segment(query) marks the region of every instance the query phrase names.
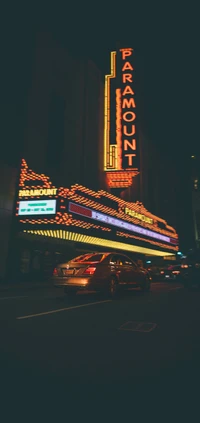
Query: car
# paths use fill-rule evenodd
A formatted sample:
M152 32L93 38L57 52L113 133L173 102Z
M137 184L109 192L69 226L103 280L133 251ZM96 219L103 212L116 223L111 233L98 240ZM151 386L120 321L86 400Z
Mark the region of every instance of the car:
M145 269L141 268L127 256L116 252L107 252L103 253L90 253L79 256L65 263L60 264L54 269L53 274L54 285L58 287L63 287L65 292L70 295L76 294L78 290L97 291L103 292L114 298L122 289L131 288L139 288L143 291L147 291L150 290L151 284L151 278L149 274Z
M166 281L182 281L182 278L186 267L188 267L188 265L178 264L176 265L171 265L166 268L162 268L160 271L160 279Z

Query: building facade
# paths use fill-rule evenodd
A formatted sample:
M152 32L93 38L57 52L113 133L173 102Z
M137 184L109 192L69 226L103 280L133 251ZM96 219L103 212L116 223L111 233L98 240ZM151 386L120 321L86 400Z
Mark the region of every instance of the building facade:
M178 236L174 228L168 225L166 221L150 212L139 202L129 202L106 191L102 190L95 191L78 183L68 187L57 186L47 175L38 173L28 167L27 163L23 158L20 175L16 206L15 233L15 274L26 277L31 276L35 278L37 274L43 278L50 275L57 259L67 260L81 251L114 250L125 251L135 257L155 256L159 257L172 256L178 251Z
M31 279L44 279L50 276L53 268L57 263L84 252L106 249L116 249L126 251L133 256L139 258L151 255L160 257L174 255L178 249L178 236L176 230L157 214L158 204L157 188L155 182L158 175L150 170L150 145L142 131L138 116L134 75L135 70L133 48L126 48L112 53L111 74L107 75L104 88L99 70L91 61L78 58L57 45L48 34L44 34L37 39L30 86L27 95L27 117L24 127L24 143L21 153L23 157L16 180L16 206L13 224L9 258L13 265L8 278Z
M191 156L190 165L191 173L191 177L190 184L192 195L191 194L192 206L193 229L194 239L194 245L198 250L200 247L200 157L198 156Z
M28 98L28 114L23 157L26 157L28 163L39 171L44 171L49 174L60 184L84 183L94 189L99 183L99 158L100 154L99 147L102 143L103 133L103 85L100 72L91 61L75 58L54 42L49 34L43 34L38 40L35 53L35 58L32 79L32 84Z
M9 260L15 260L16 244L14 240L16 234L11 229L11 222L7 226L8 213L12 221L15 192L13 186L18 188L18 180L22 157L26 157L28 164L37 172L50 174L57 186L69 186L75 183L83 183L92 189L98 189L100 185L102 162L101 149L103 137L103 111L104 91L100 72L93 62L79 57L78 53L70 54L66 48L60 46L49 33L41 33L36 38L33 44L31 65L26 74L26 84L23 91L23 107L19 112L23 118L18 133L14 135L19 142L14 144L17 149L17 154L12 156L11 149L5 147L1 154L2 168L8 177L1 187L1 222L4 228L4 245L10 245ZM1 274L5 277L6 259L2 254ZM5 195L5 187L11 187L9 197L9 209ZM25 263L29 254L25 251L22 255L25 255Z
M13 217L15 206L15 201L16 197L15 195L17 175L17 169L5 164L1 164L0 169L0 182L1 180L0 189L0 231L1 235L0 252L0 282L5 278L7 266L8 266L7 258L8 258L9 245L11 240L11 236L13 227Z

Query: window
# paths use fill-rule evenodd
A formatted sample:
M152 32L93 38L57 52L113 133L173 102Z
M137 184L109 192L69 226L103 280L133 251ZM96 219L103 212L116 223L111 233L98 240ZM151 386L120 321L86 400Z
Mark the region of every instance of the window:
M71 261L75 262L82 261L84 258L85 256L85 258L88 257L88 252L87 254L81 255L72 259Z
M137 266L129 257L125 256L124 258L125 258L124 264L126 265L130 265L136 268Z
M94 262L99 262L103 259L104 255L102 254L86 254L88 255L83 255L78 257L73 260L73 262L80 262L84 263L91 262L89 263Z
M131 265L133 264L129 258L125 256L119 254L119 255L116 254L111 257L110 264L117 265Z
M110 260L110 264L115 265L119 264L120 260L120 259L119 255L113 255Z

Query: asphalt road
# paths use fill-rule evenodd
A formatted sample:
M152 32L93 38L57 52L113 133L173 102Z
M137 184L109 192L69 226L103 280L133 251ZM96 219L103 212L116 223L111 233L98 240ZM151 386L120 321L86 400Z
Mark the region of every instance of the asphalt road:
M133 291L125 294L117 300L111 301L92 294L81 294L72 299L67 298L61 289L55 288L34 291L0 292L0 361L1 401L3 405L8 401L12 410L13 399L23 406L30 400L37 404L39 399L48 402L48 411L52 401L67 408L73 404L77 412L81 401L92 404L96 401L99 405L98 414L104 405L104 397L115 406L123 401L131 404L139 398L145 404L149 397L154 401L159 397L168 401L169 395L177 400L185 396L193 398L199 392L200 360L200 291L187 292L181 285L173 283L157 283L152 285L151 292L143 294L138 291Z

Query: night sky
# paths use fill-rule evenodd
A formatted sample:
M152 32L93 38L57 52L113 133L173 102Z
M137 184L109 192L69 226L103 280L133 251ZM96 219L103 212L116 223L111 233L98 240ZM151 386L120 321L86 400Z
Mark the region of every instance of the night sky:
M144 118L145 132L151 139L160 152L165 155L169 163L175 163L179 179L180 211L187 208L187 201L184 197L188 163L191 154L200 154L199 125L200 70L199 51L199 42L200 36L197 10L182 5L170 7L169 3L155 5L143 2L139 9L131 2L132 7L125 3L119 7L115 4L110 10L102 3L95 3L62 7L56 2L53 7L49 8L32 9L24 6L20 9L19 5L14 9L5 11L4 22L2 28L1 73L1 112L2 120L1 133L7 147L12 145L11 156L17 155L17 146L20 142L20 138L25 114L25 94L28 82L27 76L33 62L34 44L35 35L40 31L50 31L59 43L79 54L92 59L98 66L102 72L102 78L110 69L110 51L116 48L117 43L134 47L138 57L141 85L141 94L144 107ZM187 214L181 216L183 226L188 219ZM12 125L9 119L12 114Z

